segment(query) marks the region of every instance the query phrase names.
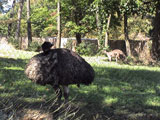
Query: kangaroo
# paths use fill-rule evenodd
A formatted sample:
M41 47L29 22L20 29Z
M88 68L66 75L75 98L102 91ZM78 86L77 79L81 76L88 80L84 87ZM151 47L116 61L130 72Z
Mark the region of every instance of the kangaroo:
M109 61L112 61L112 58L115 58L117 63L118 59L122 59L126 58L125 54L123 53L124 52L118 49L116 49L114 50L109 52L105 51L102 52L107 55L109 59Z

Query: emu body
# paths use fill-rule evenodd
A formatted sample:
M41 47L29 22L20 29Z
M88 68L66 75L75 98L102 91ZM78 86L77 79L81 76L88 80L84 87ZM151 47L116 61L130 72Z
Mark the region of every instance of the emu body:
M66 100L68 97L69 92L68 85L73 84L78 84L76 85L83 84L88 85L92 83L94 79L95 74L93 69L84 59L74 52L70 50L66 49L58 48L60 49L54 49L50 50L48 54L46 55L42 53L36 55L31 58L29 62L26 66L25 73L29 79L30 79L38 84L43 85L50 84L57 92L59 89L59 99L61 99L62 93L60 86L63 86L64 90L64 96Z

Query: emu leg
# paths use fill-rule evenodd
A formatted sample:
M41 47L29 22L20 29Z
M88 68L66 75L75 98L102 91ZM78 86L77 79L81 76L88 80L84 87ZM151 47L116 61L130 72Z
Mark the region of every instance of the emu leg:
M67 85L63 85L64 97L67 102L69 95L69 89Z
M61 90L60 86L55 86L53 87L55 91L58 98L58 101L61 101L62 94L62 90Z

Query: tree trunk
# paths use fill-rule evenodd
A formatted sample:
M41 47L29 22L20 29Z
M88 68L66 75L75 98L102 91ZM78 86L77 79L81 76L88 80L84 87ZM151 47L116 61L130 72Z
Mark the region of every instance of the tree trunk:
M128 56L131 56L131 52L129 40L128 31L128 18L126 13L124 13L124 33L125 37L126 51Z
M30 0L27 0L27 28L28 42L28 46L32 41L32 36L31 27L30 14Z
M16 0L13 0L12 9L11 13L10 14L10 18L13 18L14 14L14 9ZM12 23L9 23L8 26L8 37L11 36Z
M57 38L56 47L59 48L60 48L61 44L61 18L60 11L61 9L60 0L58 0L57 5L57 12L58 16L57 21L57 32L58 30Z
M110 24L111 16L111 14L109 14L107 25L107 27L105 37L105 47L106 47L110 46L108 44L109 36L108 32Z
M76 39L77 43L76 41L76 46L81 43L81 34L80 33L76 33Z
M19 41L19 46L22 46L20 45L21 43L21 39L19 39L20 33L21 19L23 6L24 4L24 0L21 0L20 3L19 9L18 12L18 16L17 29L15 38Z
M156 7L156 13L153 23L153 35L152 48L152 52L153 56L151 56L155 59L156 59L160 60L160 1L158 1Z
M77 26L81 26L81 25L80 21L84 18L82 16L82 11L78 8L77 7L75 11L74 15L75 13L74 19L75 17L75 22ZM76 34L76 46L82 42L81 38L81 34L80 31L78 31L74 34Z
M97 30L98 34L98 47L99 49L101 45L100 42L101 38L102 40L102 35L101 22L99 16L99 8L97 4L96 11L96 24L97 28L98 32Z

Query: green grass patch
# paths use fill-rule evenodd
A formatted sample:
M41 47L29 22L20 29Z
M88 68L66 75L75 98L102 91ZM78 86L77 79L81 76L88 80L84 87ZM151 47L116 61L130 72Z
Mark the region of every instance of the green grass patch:
M76 115L83 115L83 119L88 119L92 120L96 119L125 120L144 120L159 119L160 117L160 67L138 66L134 66L122 64L118 64L114 62L108 62L103 59L103 57L84 57L93 67L96 74L94 82L88 86L81 85L80 89L75 85L70 86L70 100L73 99L72 104L74 106L78 106L80 109ZM31 82L24 74L25 66L30 58L37 53L21 51L12 52L12 56L8 55L0 57L0 99L1 101L0 106L0 110L7 111L11 109L4 107L6 106L10 107L15 110L28 108L31 109L41 110L50 108L52 102L54 101L55 97L54 91L50 85L44 86L37 85Z

